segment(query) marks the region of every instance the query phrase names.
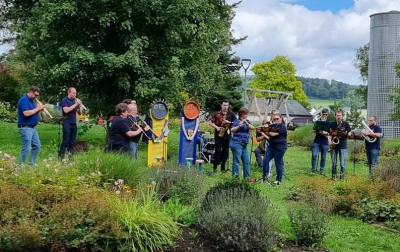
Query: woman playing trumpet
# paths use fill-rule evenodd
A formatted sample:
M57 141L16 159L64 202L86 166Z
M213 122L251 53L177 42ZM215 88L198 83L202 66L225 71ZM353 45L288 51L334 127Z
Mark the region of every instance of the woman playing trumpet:
M249 154L247 149L247 145L249 141L249 129L256 129L247 118L248 116L249 110L243 107L239 110L238 114L239 118L235 120L232 124L231 130L233 134L232 138L231 138L229 146L233 154L232 174L235 178L239 176L239 164L241 159L243 166L243 176L246 180L250 178L250 165Z

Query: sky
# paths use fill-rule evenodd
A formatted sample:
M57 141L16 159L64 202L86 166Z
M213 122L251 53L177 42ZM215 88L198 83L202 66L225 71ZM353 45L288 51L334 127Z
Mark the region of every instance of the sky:
M235 55L244 58L251 59L251 65L246 74L252 75L251 68L255 63L268 61L279 55L287 56L295 66L297 71L296 75L314 78L332 79L354 85L362 84L359 72L354 66L354 59L358 48L369 42L370 30L370 15L381 12L387 12L393 10L400 10L400 0L243 0L237 9L232 26L233 33L236 38L247 36L249 37L239 45L232 48ZM227 0L227 4L237 2L239 0ZM244 74L243 68L240 74Z

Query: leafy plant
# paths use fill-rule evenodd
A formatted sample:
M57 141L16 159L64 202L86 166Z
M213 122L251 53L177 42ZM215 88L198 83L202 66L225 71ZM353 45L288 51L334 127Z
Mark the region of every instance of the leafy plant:
M176 199L170 199L163 204L163 211L173 218L173 220L177 222L186 226L189 226L195 223L197 216L195 211L195 207L191 205L185 205L181 204L179 199L175 198Z
M296 240L299 245L312 246L316 246L321 243L328 232L328 220L327 215L320 210L321 209L311 207L303 203L293 203L288 206L288 213L292 227L296 237Z
M202 203L199 215L199 224L209 237L219 243L223 250L246 251L267 251L274 246L276 239L276 235L277 213L272 205L270 201L259 195L257 192L243 188L237 187L235 188L223 189L207 194Z

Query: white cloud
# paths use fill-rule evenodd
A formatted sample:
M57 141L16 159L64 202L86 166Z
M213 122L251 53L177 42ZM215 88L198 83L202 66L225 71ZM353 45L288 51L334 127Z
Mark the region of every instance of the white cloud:
M334 13L330 11L312 11L300 5L296 5L296 0L279 1L275 0L244 0L236 11L232 27L236 37L248 36L249 38L233 49L239 57L252 59L252 64L271 60L277 55L286 55L296 67L298 75L310 77L333 79L351 84L361 84L359 72L353 65L356 49L369 41L370 23L370 14L395 10L400 10L400 0L355 0L352 8ZM228 3L237 2L233 0L228 0Z

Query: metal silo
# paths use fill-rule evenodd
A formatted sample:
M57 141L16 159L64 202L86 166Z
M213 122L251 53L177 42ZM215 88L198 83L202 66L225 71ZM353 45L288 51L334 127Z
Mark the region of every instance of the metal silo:
M396 137L400 136L400 121L391 121L390 116L394 108L394 104L388 101L388 95L393 93L392 87L400 87L400 79L396 74L394 65L400 61L400 11L391 11L388 12L372 14L370 17L371 21L370 28L370 44L369 55L368 78L368 105L367 103L368 116L377 115L378 123L382 128L385 137Z

